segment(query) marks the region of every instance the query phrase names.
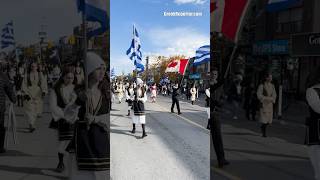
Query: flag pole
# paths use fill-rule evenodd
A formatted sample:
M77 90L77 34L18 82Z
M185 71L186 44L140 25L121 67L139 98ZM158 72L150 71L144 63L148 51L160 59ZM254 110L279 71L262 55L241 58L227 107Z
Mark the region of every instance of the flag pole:
M182 76L179 86L180 87L184 79L184 75L187 68L189 64L190 59L189 57L186 65L186 66L182 75Z
M88 89L88 75L89 77L88 70L87 53L87 39L86 22L86 9L84 8L83 12L82 10L82 15L83 37L83 53L84 53L83 57L85 69L85 93L87 93ZM86 118L89 112L89 106L87 100L86 103L86 107L85 118ZM88 123L88 128L90 127Z
M16 42L14 42L15 54L16 58L16 62L19 63L19 60L17 50ZM13 26L14 28L13 23L13 21L10 22L12 22L12 26L13 36L13 38L15 33L14 30ZM16 38L14 38L14 39L15 39Z
M82 13L83 33L83 55L84 53L83 57L85 69L85 88L87 92L88 89L88 72L87 70L88 64L86 56L87 56L87 40L86 23L86 18L85 9Z
M230 72L231 64L235 55L235 53L238 47L238 46L237 42L234 47L230 58L228 64L227 68L224 75L224 79L227 77L229 70Z

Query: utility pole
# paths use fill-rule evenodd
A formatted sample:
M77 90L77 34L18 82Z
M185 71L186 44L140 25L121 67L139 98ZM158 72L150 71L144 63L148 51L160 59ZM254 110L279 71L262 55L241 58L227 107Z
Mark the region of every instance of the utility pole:
M148 70L149 62L149 56L146 56L146 83L148 83L148 79L149 71L148 72L149 68Z

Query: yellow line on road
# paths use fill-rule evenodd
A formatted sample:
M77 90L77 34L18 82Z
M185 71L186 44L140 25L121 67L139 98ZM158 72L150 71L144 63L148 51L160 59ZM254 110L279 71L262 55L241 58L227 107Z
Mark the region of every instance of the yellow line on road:
M172 114L173 114L181 118L189 123L198 127L207 131L209 131L209 130L194 122L189 119L175 113L171 113ZM169 113L167 109L162 106L158 104L157 105L159 106L168 113Z
M218 168L212 167L210 168L214 169L212 170L218 174L223 176L231 180L243 180L239 177L235 176L231 174L230 173Z

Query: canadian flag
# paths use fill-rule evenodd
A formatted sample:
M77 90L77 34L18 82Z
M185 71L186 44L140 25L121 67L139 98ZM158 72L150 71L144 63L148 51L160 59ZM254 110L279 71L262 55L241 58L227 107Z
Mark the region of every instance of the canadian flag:
M178 60L174 60L172 61L168 64L166 69L165 72L177 72L183 75L185 74L186 68L188 63L188 59L182 59Z
M220 32L224 34L224 36L225 36L234 42L238 42L238 37L242 22L251 0L211 0L210 4L211 20L211 31L214 32Z

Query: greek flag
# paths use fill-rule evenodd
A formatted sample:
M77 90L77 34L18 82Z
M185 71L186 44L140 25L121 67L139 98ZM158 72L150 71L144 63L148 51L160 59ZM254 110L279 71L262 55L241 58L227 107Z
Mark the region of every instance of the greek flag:
M113 67L111 70L111 77L110 75L111 79L113 77L115 77L115 71Z
M87 33L88 38L99 35L105 32L109 26L108 20L109 18L107 12L107 0L77 0L77 3L78 11L81 12L85 13L86 19L87 21L98 22L100 25L100 27L91 31Z
M2 29L1 42L1 49L4 49L11 46L15 46L14 36L13 23L11 20L10 22L6 24L4 28Z
M135 26L133 24L133 38L131 42L130 48L128 49L126 53L133 62L134 60L134 65L135 65L138 72L143 72L144 70L144 66L142 62L141 44L140 41L139 35L137 30Z
M287 9L299 2L302 0L269 0L266 9L269 12L275 12Z
M210 45L206 45L204 46L203 46L196 50L196 55L195 60L193 64L193 65L197 65L211 61L210 60Z

